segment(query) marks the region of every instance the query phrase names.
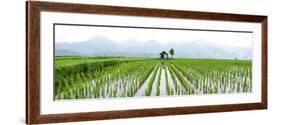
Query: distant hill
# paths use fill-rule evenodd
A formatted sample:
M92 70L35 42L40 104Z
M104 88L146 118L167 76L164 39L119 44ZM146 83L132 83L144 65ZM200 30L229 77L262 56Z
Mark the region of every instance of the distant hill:
M55 51L55 55L81 55L81 54L70 50L64 49L56 49Z
M126 56L149 57L159 57L159 53L162 51L167 51L171 48L174 48L175 52L174 57L189 58L206 58L227 59L235 59L233 58L242 59L252 59L252 49L250 48L236 47L232 47L221 45L205 40L198 40L185 42L179 41L172 41L164 44L157 41L149 41L131 40L120 42L115 41L102 36L95 36L88 40L81 42L60 42L55 44L55 55L59 56L68 55L106 56Z

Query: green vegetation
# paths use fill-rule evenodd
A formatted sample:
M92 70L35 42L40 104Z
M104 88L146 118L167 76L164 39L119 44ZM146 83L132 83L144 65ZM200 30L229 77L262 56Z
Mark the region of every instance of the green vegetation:
M109 61L128 61L139 60L143 60L147 58L137 57L132 57L134 58L126 57L118 57L102 56L95 57L89 56L82 56L84 57L80 56L56 56L55 58L55 62L56 68L63 67L71 66L79 64L88 63L100 62Z
M148 96L152 95L151 94L152 89L154 82L154 81L156 77L156 75L159 69L159 66L156 66L156 68L153 73L151 79L149 81L148 86L145 91L145 95Z
M171 88L168 77L167 68L167 64L165 64L164 67L165 77L166 89L168 93L166 94L171 95L175 94L174 93L174 92L173 88Z
M157 61L157 60L153 59L139 60L140 59L135 60L131 59L132 60L126 60L118 61L114 60L108 60L103 62L97 61L98 62L84 63L77 64L75 65L63 66L56 68L55 80L56 92L56 99L62 99L83 98L120 97L132 97L137 90L149 75L152 71L153 68Z
M159 68L160 71L159 72L157 82L157 89L156 96L160 96L160 90L161 78L162 68ZM161 67L160 65L159 67Z
M251 91L252 75L252 66L251 61L245 60L227 60L207 59L178 59L170 61L176 68L177 69L183 74L185 78L195 86L198 91L199 89L199 93L224 93L229 92L227 93L240 92L247 92Z
M172 57L172 59L175 52L173 48L172 47L169 51L169 53Z
M148 96L154 95L159 96L162 91L160 87L163 84L166 86L166 95L182 95L205 94L228 93L252 92L252 64L250 60L230 60L208 59L199 59L177 58L171 60L161 60L153 58L121 57L92 57L88 56L84 57L80 56L57 56L55 59L55 99L59 100L66 99L102 98L129 97L133 97L140 88L144 87L143 95ZM161 79L165 79L165 83L160 83ZM152 94L152 89L157 91ZM162 61L164 68L162 73Z

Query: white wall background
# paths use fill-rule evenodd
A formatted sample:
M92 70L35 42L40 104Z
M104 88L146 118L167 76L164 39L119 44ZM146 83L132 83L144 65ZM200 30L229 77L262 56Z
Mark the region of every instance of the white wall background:
M232 1L226 0L154 0L81 0L79 2L88 2L96 4L143 7L156 8L176 9L189 10L236 13L249 14L260 14L269 16L269 65L268 69L269 99L269 108L268 110L219 113L173 116L160 117L140 118L113 120L109 120L89 122L71 123L72 124L79 124L115 125L117 124L128 125L135 124L133 125L164 124L186 124L193 125L197 124L212 125L218 125L259 124L266 124L271 122L277 124L280 122L281 108L281 85L280 81L281 59L281 41L280 37L281 31L278 29L281 28L281 3L277 0L234 0ZM25 0L2 0L0 6L0 12L1 16L0 23L0 55L1 59L0 63L0 99L0 124L9 124L11 125L24 124L25 118ZM55 1L64 1L62 0L52 0Z

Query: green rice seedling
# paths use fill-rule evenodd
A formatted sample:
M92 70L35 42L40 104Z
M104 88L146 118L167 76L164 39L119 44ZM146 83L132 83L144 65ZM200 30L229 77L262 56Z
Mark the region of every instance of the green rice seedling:
M234 91L239 92L250 92L251 90L252 79L251 66L251 61L245 60L226 60L204 59L176 59L174 60L169 61L176 66L175 67L184 75L184 77L187 79L195 86L198 91L203 91L202 93L208 94L209 93L219 93L219 92L223 93L234 92ZM245 82L244 78L250 79L245 83ZM215 85L210 85L210 84L214 84ZM249 89L246 88L249 86Z
M168 64L167 63L167 68L169 68L170 74L174 84L175 88L175 92L177 95L181 95L183 93L183 89L181 88L180 83L178 83L176 76L173 70L171 70L171 66Z
M157 67L153 72L151 79L149 81L147 88L145 90L145 94L146 96L150 96L151 95L152 87L156 77L156 75L159 69L159 66L155 66Z
M160 81L161 83L161 78L162 68L159 68L160 71L159 71L157 83L157 89L156 96L160 96L160 83L161 85ZM161 67L161 66L160 65L160 67Z
M155 66L160 60L145 58L134 58L112 57L84 57L75 56L71 57L56 57L55 78L55 99L59 100L62 99L71 99L96 98L119 97L133 97L146 80L150 83L145 90L145 95L150 96L153 83L157 77L157 90L156 95L160 95L161 70L158 76L156 76L159 66ZM204 94L219 93L246 92L252 92L252 63L248 60L233 60L199 59L184 59L176 58L176 59L165 61L164 72L166 89L169 95L175 94L179 95L184 94L195 94L200 93ZM168 81L168 73L170 74L173 84ZM150 74L155 77L148 78ZM174 86L170 86L171 83Z
M174 71L180 81L182 86L185 87L186 91L188 91L189 94L193 94L197 92L194 86L189 83L180 72L180 71L177 70L173 65L174 64L170 64L171 66L171 70L173 70L173 73Z
M173 95L173 91L169 84L168 77L167 69L167 65L165 61L164 69L165 77L166 89L168 93L168 95Z

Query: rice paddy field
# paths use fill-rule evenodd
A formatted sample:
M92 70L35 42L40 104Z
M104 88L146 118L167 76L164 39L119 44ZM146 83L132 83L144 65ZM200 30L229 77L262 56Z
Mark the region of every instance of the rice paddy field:
M252 64L250 60L232 60L210 59L202 59L180 58L168 59L149 58L127 57L93 57L71 56L57 56L55 59L55 67L54 71L55 83L55 100L76 99L99 98L135 97L162 96L176 96L185 95L208 94L241 93L252 92Z

